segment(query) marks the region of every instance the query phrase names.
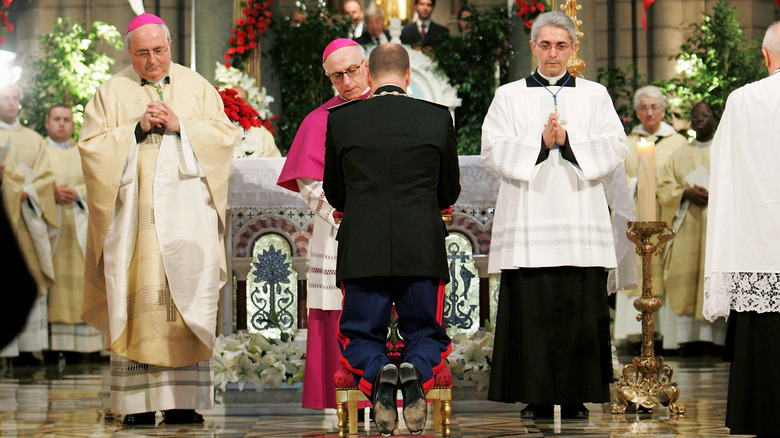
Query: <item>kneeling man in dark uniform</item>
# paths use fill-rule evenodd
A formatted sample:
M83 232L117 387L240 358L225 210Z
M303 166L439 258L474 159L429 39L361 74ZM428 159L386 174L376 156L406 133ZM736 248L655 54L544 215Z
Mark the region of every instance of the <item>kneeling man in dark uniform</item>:
M374 48L369 59L369 85L374 92L367 100L347 103L331 110L328 121L323 187L328 201L344 214L338 233L337 279L344 295L339 334L343 365L354 373L358 388L372 399L376 425L383 435L390 435L397 425L396 389L399 382L404 400L404 418L411 433L420 434L425 426L427 408L424 393L432 387L435 373L445 366L445 359L451 349L451 342L442 325L444 287L449 278L445 250L446 229L440 211L456 202L460 192L457 144L451 116L447 108L406 96L410 75L409 55L401 45L387 43ZM399 331L405 342L400 368L391 363L386 352L387 330L393 304L397 311Z

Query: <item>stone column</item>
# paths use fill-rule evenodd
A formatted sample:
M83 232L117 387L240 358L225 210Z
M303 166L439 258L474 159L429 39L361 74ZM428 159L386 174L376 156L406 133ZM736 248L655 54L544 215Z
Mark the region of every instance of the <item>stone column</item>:
M209 81L214 82L215 62L224 62L224 56L228 48L228 39L234 26L232 2L227 2L223 0L198 0L193 2L194 8L194 17L195 59L196 71Z

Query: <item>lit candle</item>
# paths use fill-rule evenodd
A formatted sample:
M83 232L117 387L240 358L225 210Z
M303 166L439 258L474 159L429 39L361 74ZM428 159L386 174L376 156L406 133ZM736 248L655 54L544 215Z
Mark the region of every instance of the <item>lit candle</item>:
M637 144L638 168L637 195L638 213L638 221L656 221L656 187L655 154L655 143L648 142L643 136Z

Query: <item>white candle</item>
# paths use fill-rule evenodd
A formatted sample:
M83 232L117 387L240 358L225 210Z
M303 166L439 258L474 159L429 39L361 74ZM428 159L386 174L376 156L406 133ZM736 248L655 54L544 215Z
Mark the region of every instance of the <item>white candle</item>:
M637 144L638 168L637 195L638 213L638 221L656 221L656 191L655 150L655 143L648 142L643 136Z

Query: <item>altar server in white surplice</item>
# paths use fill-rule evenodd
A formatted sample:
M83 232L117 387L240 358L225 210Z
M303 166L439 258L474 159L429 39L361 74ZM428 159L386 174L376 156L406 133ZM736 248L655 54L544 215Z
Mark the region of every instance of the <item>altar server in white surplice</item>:
M704 303L703 314L709 319L728 318L726 357L731 361L727 402L726 425L732 434L780 436L780 422L776 419L780 408L780 373L770 371L771 364L780 362L780 351L773 342L780 334L780 203L780 54L780 22L774 22L767 31L761 47L769 77L737 89L729 97L710 151L711 168L705 264Z
M607 298L608 268L627 267L628 272L618 272L618 287L634 286L637 275L629 269L635 262L634 248L625 236L626 223L633 219L623 163L627 152L626 136L606 89L599 84L569 75L565 67L577 44L572 20L560 11L541 14L532 25L531 47L540 67L530 77L499 87L483 124L481 163L501 178L495 211L488 269L490 273L501 273L501 280L492 367L488 398L495 401L530 403L522 412L522 418L552 418L554 404L561 404L562 418L587 418L589 412L582 403L609 401L608 385L612 377L609 317ZM610 205L616 214L614 231L610 214Z
M59 236L52 249L55 280L48 293L49 348L56 352L65 352L66 361L81 361L81 354L101 351L104 347L105 341L99 330L83 322L81 318L84 276L84 254L86 245L88 214L86 192L79 151L76 142L72 139L74 128L72 108L63 104L58 104L49 109L45 123L48 135L44 142L55 177L54 191L60 228Z
M21 333L0 352L0 356L6 357L19 356L20 352L39 352L48 348L48 339L46 294L54 279L54 272L52 260L52 242L56 240L59 229L54 192L54 177L42 137L34 131L21 125L19 118L21 92L15 84L0 86L0 163L0 176L2 180L2 197L11 227L15 234L26 263L38 287L38 296ZM32 363L39 362L26 353L25 361Z
M79 144L86 183L90 215L86 256L83 319L108 335L111 352L111 410L124 416L124 424L154 424L157 410L161 410L165 423L196 423L204 420L194 409L206 409L213 406L209 363L215 338L219 289L227 280L223 242L227 188L231 157L238 133L225 114L219 93L203 77L185 67L171 63L170 34L160 17L143 13L129 23L126 41L132 64L103 84L87 106Z

